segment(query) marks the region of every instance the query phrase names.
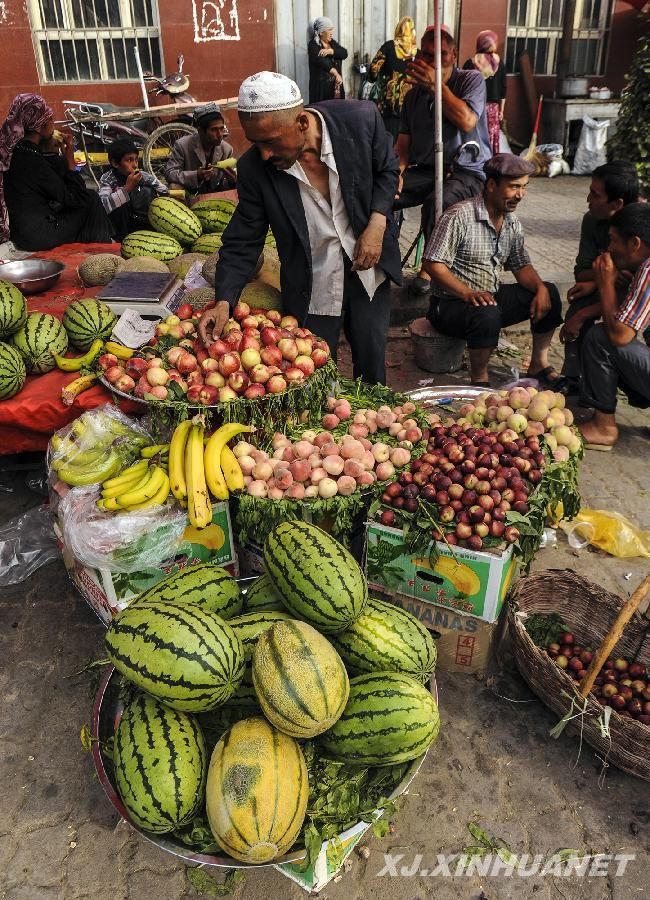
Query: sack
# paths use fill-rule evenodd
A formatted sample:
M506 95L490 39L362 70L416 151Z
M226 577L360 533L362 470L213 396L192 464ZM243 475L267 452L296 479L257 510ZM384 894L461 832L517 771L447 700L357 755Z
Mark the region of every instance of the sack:
M599 122L585 115L574 162L573 175L585 175L590 174L598 167L607 162L606 153L607 132L610 124L608 120Z

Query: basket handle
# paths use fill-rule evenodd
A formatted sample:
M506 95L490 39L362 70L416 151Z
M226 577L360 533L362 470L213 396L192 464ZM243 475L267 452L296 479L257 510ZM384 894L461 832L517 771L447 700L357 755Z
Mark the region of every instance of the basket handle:
M579 690L579 697L586 698L593 686L595 680L614 647L620 638L627 624L639 606L650 591L650 575L648 575L625 602L610 630L605 637L600 648L593 658L584 677L580 683Z

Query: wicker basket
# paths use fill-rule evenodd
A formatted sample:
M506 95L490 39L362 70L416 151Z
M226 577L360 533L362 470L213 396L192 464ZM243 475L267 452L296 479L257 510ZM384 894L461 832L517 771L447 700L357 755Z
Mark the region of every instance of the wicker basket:
M510 595L508 617L516 661L523 678L544 703L561 718L570 710L572 696L582 706L575 681L554 663L548 655L535 645L523 624L528 615L557 613L583 646L600 647L624 602L621 598L586 580L570 570L545 570L522 579L515 585ZM650 780L650 727L612 711L609 722L610 740L601 733L596 719L602 716L603 708L590 693L586 713L582 718L582 736L602 759L639 778ZM614 654L650 666L650 620L636 612L629 622L621 639L615 647ZM574 731L580 730L580 718L575 718L568 725Z

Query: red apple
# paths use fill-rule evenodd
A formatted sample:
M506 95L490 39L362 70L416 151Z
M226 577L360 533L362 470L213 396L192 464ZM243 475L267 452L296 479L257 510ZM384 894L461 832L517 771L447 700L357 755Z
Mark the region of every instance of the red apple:
M195 384L203 384L204 382L203 373L198 369L191 372L186 376L186 382L189 386Z
M233 315L234 319L240 322L245 319L250 315L250 306L245 302L240 300L235 306L233 310Z
M188 402L193 403L200 403L200 395L204 388L204 384L200 384L196 383L198 384L193 384L188 387L186 396Z
M256 316L252 315L247 315L249 316L244 317L239 324L241 328L257 328L258 320Z
M144 359L140 357L133 357L127 361L125 369L127 374L137 381L148 368L148 362Z
M202 347L195 351L195 355L198 362L201 363L205 360L209 358L209 355L207 351L204 347Z
M133 378L124 372L114 383L116 388L117 389L126 393L131 393L135 388L135 382Z
M271 376L266 383L266 388L269 393L280 393L287 389L287 383L283 375L277 374Z
M109 369L118 366L118 359L114 354L106 353L99 356L98 363L101 369L105 372Z
M241 331L232 330L226 337L226 342L229 346L229 351L239 351L243 340L243 335Z
M211 358L219 360L218 359L231 350L230 345L223 340L219 339L210 344L208 348L208 352Z
M184 375L194 372L198 369L198 363L195 356L188 352L185 352L177 358L175 366L180 373Z
M278 310L268 310L266 313L267 318L276 326L280 324L282 316Z
M298 351L295 340L292 338L283 338L278 342L278 346L284 358L290 361L294 361L298 355Z
M313 349L313 339L306 337L296 337L296 344L298 351L299 356L302 355L310 356Z
M282 336L278 328L273 326L267 326L262 328L260 335L263 346L269 346L276 345L281 340Z
M209 357L201 361L200 366L201 370L206 373L213 372L218 370L218 364L217 360L211 357Z
M105 378L109 383L114 384L125 374L125 369L119 365L115 365L105 370Z
M204 383L215 388L220 389L226 385L226 380L220 372L216 371L217 372L211 372L206 375L204 379Z
M244 397L247 399L259 399L267 394L266 393L264 385L260 383L251 383L244 393Z
M213 405L218 401L219 395L219 390L215 387L207 385L202 385L198 398L199 402L205 405Z
M240 343L240 352L249 349L253 349L259 352L261 346L258 337L253 335L249 333L244 333L243 337Z
M322 348L315 348L311 354L311 358L316 368L319 368L325 365L328 361L330 357L329 348L327 350Z
M262 362L267 365L272 365L279 366L283 359L282 353L278 346L274 345L267 345L262 349L260 354Z
M242 351L241 356L241 362L244 370L249 371L261 362L261 356L257 349L251 348Z
M299 326L298 320L293 316L287 315L281 318L280 323L281 327L289 329L290 328L295 328Z
M310 376L314 373L315 365L310 355L298 355L294 361L294 366L302 370L306 377Z
M226 353L219 361L219 372L226 377L239 369L241 362L239 355L236 353Z
M229 375L228 380L228 386L239 394L243 393L249 385L250 381L249 377L243 370L237 370Z
M252 382L261 384L265 384L269 379L271 375L267 366L262 364L258 364L252 369L249 374Z
M284 376L288 384L298 384L302 383L305 379L305 373L300 369L294 366L290 366L284 371Z
M229 387L225 386L219 390L219 394L218 399L220 403L227 402L238 399L237 393Z

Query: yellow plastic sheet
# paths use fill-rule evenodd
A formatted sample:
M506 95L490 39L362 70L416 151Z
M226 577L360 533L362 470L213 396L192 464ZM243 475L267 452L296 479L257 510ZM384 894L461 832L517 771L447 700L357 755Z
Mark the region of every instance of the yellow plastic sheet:
M614 556L621 558L650 557L650 531L642 531L621 514L615 512L582 508L576 517L569 522L561 522L560 527L565 531L572 546L579 547L591 544Z

